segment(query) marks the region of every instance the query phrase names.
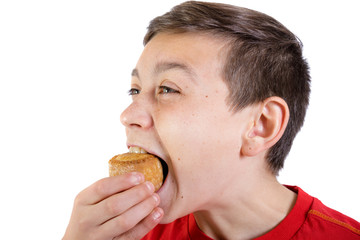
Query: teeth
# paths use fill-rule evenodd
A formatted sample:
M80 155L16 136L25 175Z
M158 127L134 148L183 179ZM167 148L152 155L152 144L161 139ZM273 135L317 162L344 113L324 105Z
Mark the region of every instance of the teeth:
M147 153L145 150L139 147L130 147L129 149L129 153Z

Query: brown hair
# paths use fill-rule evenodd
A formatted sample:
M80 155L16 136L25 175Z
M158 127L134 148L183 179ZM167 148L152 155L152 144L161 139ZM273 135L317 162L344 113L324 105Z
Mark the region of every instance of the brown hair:
M277 174L284 164L285 159L290 150L293 140L303 124L309 100L310 84L309 67L302 55L302 45L299 39L285 27L275 19L262 13L248 9L225 4L189 1L176 6L169 12L152 20L149 25L147 33L144 38L144 46L157 34L162 32L171 33L196 32L208 33L228 40L228 51L223 70L223 77L229 89L228 104L235 112L251 104L260 102L271 96L279 96L287 102L290 112L290 118L286 129L282 137L268 152L267 157L268 165L273 173Z

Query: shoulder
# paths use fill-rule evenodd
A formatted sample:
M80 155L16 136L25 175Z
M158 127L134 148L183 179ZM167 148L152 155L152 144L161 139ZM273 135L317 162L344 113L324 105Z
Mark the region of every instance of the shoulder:
M360 223L353 219L333 209L326 206L318 199L309 195L300 188L295 186L285 186L287 187L298 195L297 200L293 208L281 223L271 231L259 238L259 240L272 239L290 239L294 240L311 239L327 240L334 239L360 240Z
M313 202L307 214L306 220L301 228L298 232L294 237L301 236L299 239L305 236L311 237L311 239L360 239L360 223L353 219L335 210L324 205L321 201L316 198L314 198Z

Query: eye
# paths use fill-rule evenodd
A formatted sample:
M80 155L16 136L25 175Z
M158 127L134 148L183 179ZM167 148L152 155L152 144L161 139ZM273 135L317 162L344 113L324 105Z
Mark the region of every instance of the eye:
M158 94L163 94L176 93L180 93L179 91L166 86L160 86L159 89Z
M140 90L135 88L131 88L128 92L128 93L130 96L137 95L140 93Z

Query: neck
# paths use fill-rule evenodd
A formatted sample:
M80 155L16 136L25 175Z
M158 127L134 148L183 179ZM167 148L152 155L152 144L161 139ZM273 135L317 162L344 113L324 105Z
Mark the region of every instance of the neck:
M214 239L252 239L265 234L277 226L286 216L295 204L297 195L290 190L280 184L272 174L262 175L253 177L257 181L246 181L246 184L238 184L238 191L233 189L226 192L221 198L222 200L208 209L194 213L194 216L199 227L206 234Z

